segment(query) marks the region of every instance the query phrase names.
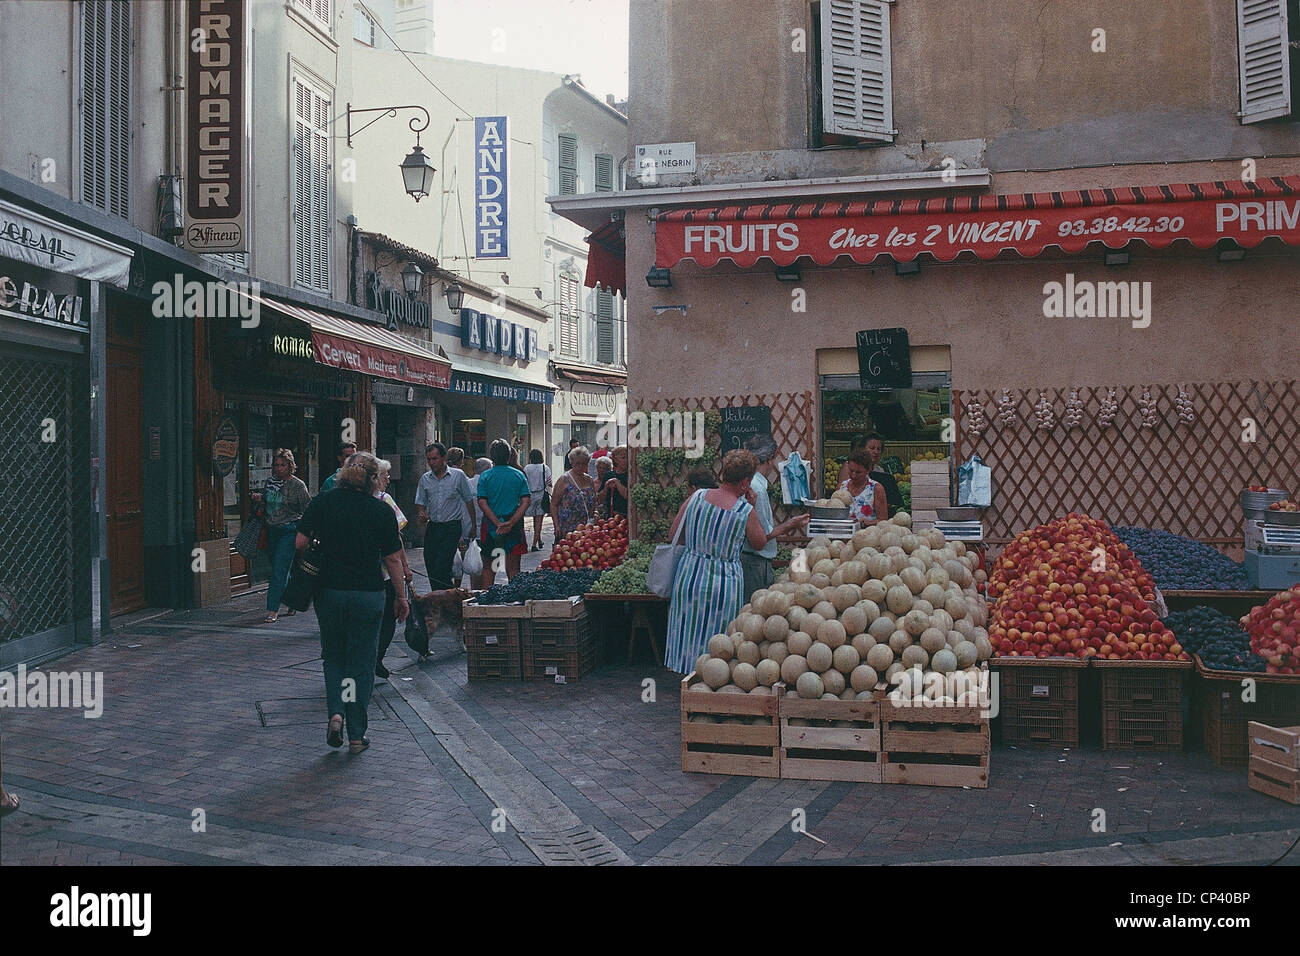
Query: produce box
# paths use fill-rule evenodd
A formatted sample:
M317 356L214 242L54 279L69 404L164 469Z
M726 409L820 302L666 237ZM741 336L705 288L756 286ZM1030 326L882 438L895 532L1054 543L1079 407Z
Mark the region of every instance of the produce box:
M576 681L590 673L598 665L600 647L593 621L580 602L581 615L570 618L535 618L521 625L522 675L525 681L537 680L565 683Z
M531 617L530 608L524 603L519 603L495 605L478 604L473 597L462 603L462 616L464 620L477 619L504 619L523 620Z
M519 680L521 676L521 620L489 617L485 618L468 618L462 621L462 633L466 650L468 679L472 681L485 680Z
M846 701L812 700L781 696L779 708L781 753L779 758L782 779L825 780L881 783L881 705L879 700ZM778 684L778 688L784 693L784 685Z
M925 461L915 460L911 461L909 466L914 484L918 477L927 476L942 476L946 482L950 474L950 459L945 459L938 461Z
M689 689L701 680L694 671L681 682L682 771L775 778L780 776L780 727L778 721L779 697L742 694L701 693Z
M575 619L586 613L582 596L574 596L566 599L552 600L532 600L525 602L531 618L536 619Z
M1065 658L995 657L988 662L998 675L997 696L999 726L1003 743L1018 746L1031 744L1058 747L1078 747L1080 738L1079 721L1079 678L1087 664L1086 660Z
M1100 672L1101 692L1102 742L1104 750L1143 750L1180 751L1184 745L1184 691L1186 679L1194 670L1191 661L1106 661L1094 659L1092 663Z
M1300 806L1300 727L1276 727L1253 721L1249 723L1249 748L1248 781L1251 789Z
M881 774L883 783L982 788L988 787L990 743L990 726L984 708L951 706L935 707L897 704L887 698L881 704L882 742L883 751Z
M1198 712L1205 750L1217 764L1227 766L1246 766L1249 761L1249 724L1253 721L1277 727L1287 727L1300 723L1300 680L1293 676L1246 672L1220 671L1207 668L1200 657L1196 656L1197 678L1192 703ZM1254 700L1242 700L1253 693Z

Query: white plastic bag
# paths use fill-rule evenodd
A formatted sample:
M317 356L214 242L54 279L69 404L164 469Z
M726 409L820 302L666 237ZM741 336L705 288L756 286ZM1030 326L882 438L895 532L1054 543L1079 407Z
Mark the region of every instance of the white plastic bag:
M466 549L462 563L463 573L475 576L481 573L483 569L483 562L479 545L477 541L471 540Z
M458 548L454 553L451 574L453 587L459 587L464 575L462 556Z

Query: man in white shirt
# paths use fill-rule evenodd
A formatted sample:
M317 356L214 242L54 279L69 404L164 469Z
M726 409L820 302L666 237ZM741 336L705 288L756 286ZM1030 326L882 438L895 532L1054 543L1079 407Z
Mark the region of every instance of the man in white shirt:
M430 470L420 477L415 499L421 524L427 526L424 541L425 563L432 591L445 590L458 586L451 578L453 560L457 547L467 544L473 527L475 500L464 472L446 464L446 448L440 442L434 442L426 447L426 460Z

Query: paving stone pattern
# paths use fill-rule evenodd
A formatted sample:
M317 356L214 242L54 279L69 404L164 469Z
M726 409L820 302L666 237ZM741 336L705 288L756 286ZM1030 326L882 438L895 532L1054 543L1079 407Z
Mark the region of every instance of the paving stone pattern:
M263 626L263 594L248 594L220 608L177 612L121 626L108 641L48 663L46 669L104 671L104 716L86 720L78 710L4 710L4 783L23 798L23 811L1 822L0 864L533 864L563 860L621 864L1049 862L1053 863L1264 862L1280 855L1300 834L1300 810L1247 789L1244 771L1218 768L1205 755L994 749L990 789L978 790L767 780L681 773L678 677L651 661L626 664L626 634L613 634L612 663L575 683L466 683L464 658L452 637L442 635L430 661L416 663L398 638L388 656L392 683L379 685L371 710L371 750L355 757L327 748L316 621L312 611ZM805 811L808 836L790 828L795 807ZM1097 808L1106 812L1106 832L1091 829ZM655 701L643 701L644 679L655 680ZM204 810L206 831L193 830L196 809ZM493 824L500 807L508 825Z

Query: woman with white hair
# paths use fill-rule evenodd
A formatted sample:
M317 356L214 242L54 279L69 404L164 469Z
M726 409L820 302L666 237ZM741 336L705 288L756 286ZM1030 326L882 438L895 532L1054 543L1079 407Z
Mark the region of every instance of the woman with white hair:
M406 587L413 583L413 575L404 548L400 551L404 574L404 584L399 584L391 578L386 568L383 572L385 584L386 602L380 631L375 670L376 679L388 679L390 673L384 665L383 660L395 634L395 600L398 592L406 594ZM391 461L376 458L378 468L378 483L374 496L382 501L391 508L398 523L399 532L403 531L409 522L398 504L386 491L391 479Z
M556 480L551 502L551 514L556 542L580 525L591 521L595 515L596 505L596 483L588 473L591 452L584 446L578 446L569 452L569 469Z
M379 634L385 606L385 590L381 562L393 581L404 578L401 539L393 509L374 496L380 485L378 459L365 452L352 455L338 473L336 487L312 500L298 525L296 548L303 552L314 540L319 542L320 568L313 602L319 625L328 714L327 743L333 747L342 747L345 725L351 754L359 754L369 746L367 708L373 688ZM409 611L404 594L395 595L395 621L404 621Z

